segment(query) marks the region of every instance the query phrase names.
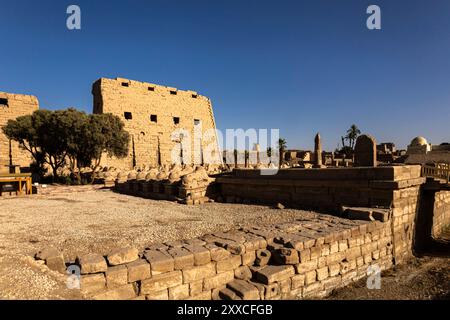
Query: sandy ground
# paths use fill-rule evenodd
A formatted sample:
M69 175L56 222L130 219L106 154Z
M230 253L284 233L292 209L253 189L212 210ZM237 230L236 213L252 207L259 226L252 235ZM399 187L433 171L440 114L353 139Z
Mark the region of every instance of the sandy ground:
M69 259L74 260L76 254L91 252L105 254L113 248L123 246L134 246L141 249L152 243L191 238L217 231L224 231L234 228L291 221L301 217L314 216L313 212L286 209L280 210L264 206L210 203L200 206L188 206L166 201L151 200L114 193L108 189L82 192L66 192L55 194L16 198L0 198L0 298L13 299L43 299L78 298L77 294L72 290L65 289L65 277L50 271L45 267L36 264L31 256L39 250L50 245L62 250Z
M33 259L32 255L39 250L50 245L57 247L72 260L78 253L93 252L105 254L112 248L131 245L141 249L152 243L181 239L186 239L217 231L223 231L244 226L261 225L292 221L297 218L317 215L313 212L287 209L279 210L264 206L211 203L200 206L188 206L165 201L150 200L115 193L109 190L94 190L79 188L84 192L75 192L62 188L60 193L19 198L0 198L0 299L80 299L78 291L66 289L66 276L50 270ZM447 297L449 292L450 260L448 256L417 258L410 264L396 268L383 274L382 290L368 290L363 281L334 293L330 299L431 299ZM417 285L414 290L409 290L413 283Z

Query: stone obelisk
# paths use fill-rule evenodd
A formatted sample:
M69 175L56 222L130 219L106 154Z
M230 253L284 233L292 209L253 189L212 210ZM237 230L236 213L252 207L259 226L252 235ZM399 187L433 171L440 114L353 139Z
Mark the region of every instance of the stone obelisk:
M315 156L314 163L314 168L322 168L326 167L322 164L322 149L321 138L319 133L317 133L315 137L315 148L314 152Z

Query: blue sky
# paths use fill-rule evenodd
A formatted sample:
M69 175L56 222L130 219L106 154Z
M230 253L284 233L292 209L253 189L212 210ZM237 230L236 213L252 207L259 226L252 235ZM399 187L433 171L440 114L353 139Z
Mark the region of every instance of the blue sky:
M0 62L0 91L38 95L42 108L57 109L72 106L91 112L92 108L91 84L100 77L121 77L195 90L212 99L218 128L279 128L290 148L312 148L315 133L320 131L326 149L334 149L349 126L354 122L365 132L374 135L379 142L392 141L404 148L415 135L422 135L435 144L450 140L450 0L408 1L320 0L296 1L211 0L157 1L8 1L0 0L2 16ZM82 14L82 31L69 31L66 27L66 7L71 4L80 5ZM366 9L371 3L381 6L382 30L369 31L366 27Z

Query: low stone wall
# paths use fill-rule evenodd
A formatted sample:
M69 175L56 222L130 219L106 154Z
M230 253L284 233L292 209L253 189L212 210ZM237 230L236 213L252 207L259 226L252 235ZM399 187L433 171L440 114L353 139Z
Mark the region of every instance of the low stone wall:
M369 266L375 265L381 270L390 268L393 263L392 231L389 222L351 220L325 215L319 215L314 219L301 220L265 227L211 234L195 239L152 245L141 252L133 248L126 248L114 250L104 257L95 253L77 257L76 265L81 271L81 289L84 296L89 299L205 299L260 300L323 297L335 289L367 276ZM39 252L35 258L46 260L48 267L64 272L64 258L55 249Z
M225 202L232 202L281 203L289 206L310 209L324 210L338 215L342 207L355 207L384 208L390 210L392 228L394 236L394 260L401 263L413 255L412 246L416 215L419 209L420 187L426 181L421 176L421 167L417 165L408 166L370 167L346 168L307 169L296 169L280 170L276 175L264 175L258 170L234 170L232 175L217 178L216 182L220 185L220 192Z
M438 238L444 229L450 227L450 191L439 191L441 192L436 192L435 196L434 209L432 231L432 235L434 238Z

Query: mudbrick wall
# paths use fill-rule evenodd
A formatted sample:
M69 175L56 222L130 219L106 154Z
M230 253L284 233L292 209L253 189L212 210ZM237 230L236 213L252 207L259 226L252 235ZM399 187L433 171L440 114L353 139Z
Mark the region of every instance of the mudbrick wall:
M175 163L181 155L180 149L183 149L183 163L202 163L202 152L204 157L213 156L220 158L218 150L215 132L210 129L216 129L212 106L210 99L193 91L186 91L164 86L121 78L113 79L101 78L94 83L92 90L94 101L93 113L111 113L120 117L125 122L125 128L130 134L130 148L128 157L122 159L108 158L103 159L102 165L111 166L123 169L130 169L136 166L143 167L149 165L168 164ZM207 136L206 131L214 135ZM184 134L180 140L180 133Z
M268 227L245 229L208 235L195 239L153 245L140 252L134 248L125 248L113 250L106 256L90 254L77 257L76 265L81 268L81 291L87 299L202 299L206 300L215 299L249 300L294 299L325 296L335 289L367 276L369 266L376 265L381 270L390 268L393 263L392 231L389 222L351 220L325 215L319 215L314 219L300 220ZM64 272L65 266L63 256L54 249L46 249L37 254L37 259L44 259L49 267Z
M7 166L10 160L9 153L10 148L9 145L9 139L3 134L2 127L6 125L8 120L13 120L20 116L31 114L34 111L39 109L39 104L37 99L35 96L0 92L0 173L10 172ZM12 141L11 144L12 164L24 167L28 167L32 161L28 152L19 148L18 142Z

